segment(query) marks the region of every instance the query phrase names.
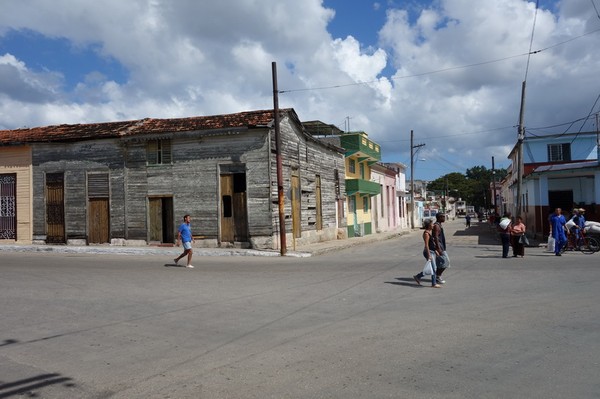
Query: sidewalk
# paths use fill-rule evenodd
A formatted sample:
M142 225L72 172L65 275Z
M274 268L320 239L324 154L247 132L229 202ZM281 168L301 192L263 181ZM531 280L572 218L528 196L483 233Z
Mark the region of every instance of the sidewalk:
M480 222L476 221L471 221L471 226L467 229L464 224L464 219L457 219L454 221L445 223L450 224L452 229L457 229L449 236L453 243L467 243L479 245L501 245L500 237L495 226L491 225L488 221L484 221ZM546 242L542 242L538 239L535 239L528 236L529 242L529 247L535 247L546 246ZM449 237L448 232L445 236Z
M157 255L174 257L182 253L181 247L165 247L151 246L137 247L102 245L77 246L57 245L31 245L9 244L0 244L0 251L27 252L70 253L137 255ZM308 257L355 246L393 238L411 233L409 229L372 234L362 237L356 237L340 240L334 240L299 246L294 250L288 249L286 256L295 257ZM280 256L279 250L265 250L230 248L204 248L194 247L194 256Z

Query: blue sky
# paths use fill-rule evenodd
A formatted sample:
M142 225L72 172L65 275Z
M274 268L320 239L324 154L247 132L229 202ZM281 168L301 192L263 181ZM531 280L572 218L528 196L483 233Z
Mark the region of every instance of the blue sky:
M64 76L64 90L69 91L73 90L78 83L84 80L89 73L100 73L122 84L126 82L128 77L127 70L115 58L99 55L100 44L91 43L84 46L75 46L66 38L56 38L45 36L33 30L9 30L0 41L0 54L18 54L20 60L26 63L30 69L40 73L49 70L60 71Z
M415 142L423 143L414 177L427 180L482 164L490 169L492 155L498 167L508 167L507 155L515 144L521 85L528 67L525 124L528 135L595 129L595 125L584 118L598 111L600 54L597 50L600 33L600 0L580 1L541 0L536 14L534 0L479 0L474 8L472 0L406 0L358 1L336 0L223 0L219 2L192 0L133 0L125 2L114 0L29 0L2 0L0 19L0 129L56 124L220 114L272 107L271 62L277 61L281 106L294 108L302 120L320 120L353 130L362 130L382 146L383 161L410 164L409 131L415 131ZM527 57L533 31L532 50L543 50Z

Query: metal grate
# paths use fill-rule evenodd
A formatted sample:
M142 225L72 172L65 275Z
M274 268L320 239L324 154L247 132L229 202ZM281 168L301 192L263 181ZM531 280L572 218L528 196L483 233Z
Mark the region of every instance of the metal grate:
M0 177L0 239L16 239L16 226L17 222L16 217L16 174L2 174Z

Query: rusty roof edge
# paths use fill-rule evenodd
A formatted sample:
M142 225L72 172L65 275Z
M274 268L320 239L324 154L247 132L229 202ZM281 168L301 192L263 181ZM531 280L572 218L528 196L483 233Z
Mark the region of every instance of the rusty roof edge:
M231 135L238 135L251 129L245 125L241 127L210 129L200 129L180 131L149 132L142 132L130 135L120 137L120 140L126 142L132 141L149 140L164 138L171 138L204 137L208 136Z

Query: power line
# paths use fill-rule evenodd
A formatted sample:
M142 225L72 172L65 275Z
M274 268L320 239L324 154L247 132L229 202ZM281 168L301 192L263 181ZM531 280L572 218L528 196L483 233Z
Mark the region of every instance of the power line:
M527 61L525 75L524 81L528 80L527 79L530 61L531 56L532 54L532 50L534 35L536 22L537 20L537 16L539 4L539 0L536 1L536 6L533 23L531 37L530 39L529 52L527 57Z
M454 137L468 135L473 135L485 133L499 130L503 130L511 128L512 130L513 126L506 126L508 127L503 127L493 128L475 132L454 134L435 136L430 136L426 138L428 139L445 138L450 137ZM396 140L379 140L377 141L383 143L386 142L399 142L410 141L407 139L400 139Z
M600 12L599 14L597 7L596 9L595 1L593 0L591 0L593 6L599 19L600 19Z
M431 75L456 70L470 68L495 63L502 62L507 60L525 56L530 56L570 42L595 33L600 31L600 28L594 30L572 38L541 49L525 53L476 63L453 67L414 74L388 78L386 78L393 81L397 80ZM375 80L369 81L361 81L344 84L296 89L282 90L279 91L280 94L307 91L313 91L333 89L377 83L381 80L379 79Z

